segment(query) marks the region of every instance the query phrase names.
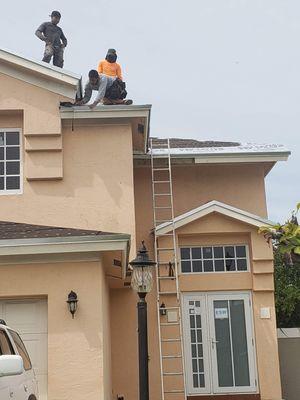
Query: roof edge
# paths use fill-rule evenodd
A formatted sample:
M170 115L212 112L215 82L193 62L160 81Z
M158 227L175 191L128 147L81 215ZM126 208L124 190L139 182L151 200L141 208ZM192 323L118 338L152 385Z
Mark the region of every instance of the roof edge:
M209 214L213 212L219 212L219 213L241 221L250 225L259 227L264 226L269 226L273 225L273 222L269 220L243 210L218 201L214 200L207 203L178 216L174 218L175 229L177 229ZM168 222L157 226L156 231L157 235L167 233L171 230L173 226L173 222Z

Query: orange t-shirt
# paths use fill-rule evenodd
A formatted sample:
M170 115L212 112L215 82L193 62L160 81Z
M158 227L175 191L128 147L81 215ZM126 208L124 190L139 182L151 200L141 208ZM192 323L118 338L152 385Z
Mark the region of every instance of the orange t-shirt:
M121 68L119 64L115 62L116 63L111 63L106 60L101 60L98 66L98 72L109 76L116 77L117 77L122 80L122 75Z

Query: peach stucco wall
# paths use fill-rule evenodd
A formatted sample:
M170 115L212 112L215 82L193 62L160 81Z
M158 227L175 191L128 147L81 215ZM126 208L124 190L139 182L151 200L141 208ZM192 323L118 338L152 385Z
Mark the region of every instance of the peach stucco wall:
M204 274L189 276L180 276L180 288L181 292L220 291L248 291L253 293L253 317L255 336L259 391L263 400L281 400L281 391L277 345L274 298L272 250L257 232L257 228L217 214L213 214L179 229L177 238L178 244L234 244L243 243L249 245L250 264L251 272L220 274L216 275ZM177 215L211 200L218 200L261 216L266 216L266 208L262 167L253 165L252 166L213 166L175 167L173 176L175 209ZM128 363L137 363L137 355L136 314L135 310L136 296L129 290L114 290L111 297L112 333L113 386L114 394L122 394L129 399L137 397L138 377L136 370L125 368ZM153 255L153 238L150 232L153 225L151 210L152 202L150 172L138 167L135 171L135 185L136 215L137 242L144 239L152 257ZM149 325L149 362L151 398L160 399L160 373L158 351L158 340L155 289L148 295ZM263 307L271 307L271 319L261 320L259 310ZM126 345L119 340L119 335L115 332L121 332L126 338ZM120 363L120 352L125 360L124 369ZM119 312L122 308L124 313Z
M111 389L110 376L110 329L108 312L109 308L109 299L103 266L99 262L62 262L51 264L0 265L0 298L31 297L36 296L47 299L48 305L48 400L80 400L84 399L95 400L106 400L110 398ZM72 319L67 307L66 301L69 290L74 290L78 295L78 309L74 319Z

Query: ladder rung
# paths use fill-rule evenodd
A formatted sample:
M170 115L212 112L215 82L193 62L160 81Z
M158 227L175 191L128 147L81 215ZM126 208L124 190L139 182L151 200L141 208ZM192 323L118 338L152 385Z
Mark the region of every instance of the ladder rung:
M154 196L171 196L171 193L159 193L161 194L154 193Z
M163 310L171 310L176 309L176 310L180 308L177 306L178 307L174 306L172 307L161 307L158 309Z
M173 236L173 233L166 233L164 234L160 234L158 235L159 237L164 236Z
M172 209L172 206L154 206L155 209Z
M165 359L180 358L182 358L182 355L163 355L162 358Z
M184 390L180 389L175 389L171 390L164 390L165 395L166 394L177 393L184 393Z
M161 339L162 342L179 342L182 340L180 339L174 339L170 338L168 339Z
M174 248L157 248L158 251L172 251L173 250L174 252Z
M166 220L155 220L155 223L161 223L168 222L172 222L172 220L168 219L164 219Z
M168 375L183 375L183 372L165 372L162 374L167 376Z
M169 171L169 168L153 168L153 171Z
M170 326L179 325L179 322L168 322L170 323L167 322L165 323L160 323L161 326Z
M160 295L177 295L177 292L173 292L172 291L168 292L159 292Z
M161 181L153 181L154 184L159 183L169 183L172 181L168 180L163 180Z
M176 277L174 276L159 276L158 279L165 280L176 279Z

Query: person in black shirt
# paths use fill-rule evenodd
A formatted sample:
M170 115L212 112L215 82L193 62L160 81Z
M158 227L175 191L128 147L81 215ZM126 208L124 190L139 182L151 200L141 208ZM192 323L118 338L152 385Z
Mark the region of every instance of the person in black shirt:
M61 14L57 11L53 11L51 14L51 22L45 22L40 25L36 31L35 34L37 37L46 43L45 47L44 56L42 61L50 63L52 56L53 58L53 65L62 68L64 63L63 55L64 49L67 45L67 40L61 28L57 26L61 18Z

